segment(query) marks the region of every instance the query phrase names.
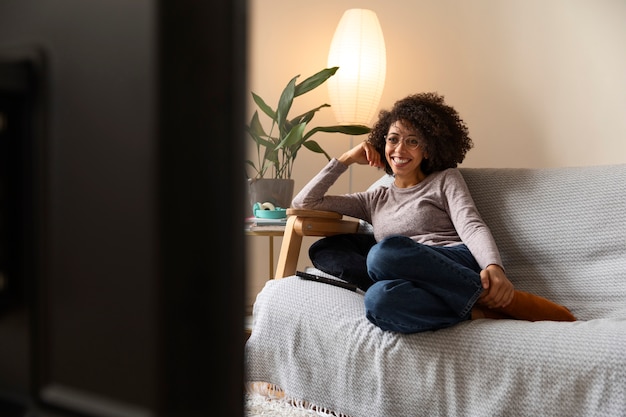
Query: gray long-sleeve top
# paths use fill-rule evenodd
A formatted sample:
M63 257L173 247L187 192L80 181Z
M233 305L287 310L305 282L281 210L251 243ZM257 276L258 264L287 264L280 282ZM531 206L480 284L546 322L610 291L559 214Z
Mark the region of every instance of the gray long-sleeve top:
M325 195L328 190L348 167L334 158L294 197L292 204L293 208L333 211L369 222L373 226L374 236L377 241L392 235L404 235L420 243L436 246L458 245L464 242L482 269L493 263L502 266L500 254L490 231L477 210L468 188L459 169L450 169L432 173L417 185L407 188L398 188L393 183L388 187L379 187L373 190L343 195Z

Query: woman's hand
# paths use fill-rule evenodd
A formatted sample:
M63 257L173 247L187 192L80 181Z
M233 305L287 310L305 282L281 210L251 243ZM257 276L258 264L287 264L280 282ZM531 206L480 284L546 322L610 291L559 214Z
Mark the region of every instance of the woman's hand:
M491 308L499 308L507 306L512 301L514 294L514 286L508 279L503 269L499 265L492 264L483 269L480 274L481 282L484 290L479 299L477 304Z
M383 168L385 167L380 154L369 142L365 141L358 144L338 158L338 161L346 165L350 165L353 163L364 165L368 165L379 168Z

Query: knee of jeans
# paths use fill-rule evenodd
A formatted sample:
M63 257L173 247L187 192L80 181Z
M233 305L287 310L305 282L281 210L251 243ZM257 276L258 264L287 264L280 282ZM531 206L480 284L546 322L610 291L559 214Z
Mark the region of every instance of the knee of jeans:
M365 311L377 317L386 316L386 312L390 310L392 311L396 308L392 299L388 296L389 294L386 288L386 282L380 281L371 285L365 293L364 298Z
M378 256L378 244L372 247L368 253L366 257L366 268L367 266L368 272L376 263L376 259Z
M369 251L366 257L368 268L370 264L375 264L382 255L384 258L385 253L390 250L389 241L392 237L387 237L380 241L374 245L372 247Z
M379 267L380 267L390 260L397 251L397 242L402 239L406 239L406 237L400 236L391 236L381 240L373 246L368 253L366 259L366 264L368 271L376 273Z

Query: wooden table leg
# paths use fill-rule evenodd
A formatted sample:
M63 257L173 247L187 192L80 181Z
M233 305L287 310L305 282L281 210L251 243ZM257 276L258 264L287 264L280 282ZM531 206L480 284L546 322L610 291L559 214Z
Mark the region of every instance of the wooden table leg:
M274 279L274 269L273 265L274 253L274 247L273 236L269 236L270 243L269 244L269 275L270 279Z

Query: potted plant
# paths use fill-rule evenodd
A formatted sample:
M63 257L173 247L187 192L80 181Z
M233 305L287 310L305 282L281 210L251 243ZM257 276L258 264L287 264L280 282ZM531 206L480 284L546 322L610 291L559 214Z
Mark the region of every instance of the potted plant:
M261 112L270 118L271 124L269 131L264 130L259 117L259 110L255 111L246 129L256 146L256 160L246 160L247 176L250 189L250 201L253 206L255 202L269 202L275 205L286 208L290 205L293 194L292 170L298 153L303 146L312 152L324 154L329 161L330 157L311 136L318 132L340 133L350 135L362 135L370 132L370 128L363 125L350 125L318 126L306 131L308 125L318 110L331 105L323 104L295 117L288 116L295 98L318 87L335 74L339 67L333 67L324 69L298 83L299 74L292 78L282 92L277 106L274 110L258 95L252 92L253 99Z

